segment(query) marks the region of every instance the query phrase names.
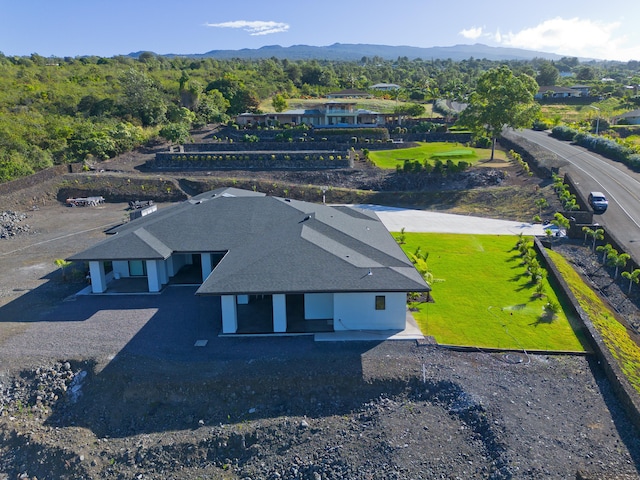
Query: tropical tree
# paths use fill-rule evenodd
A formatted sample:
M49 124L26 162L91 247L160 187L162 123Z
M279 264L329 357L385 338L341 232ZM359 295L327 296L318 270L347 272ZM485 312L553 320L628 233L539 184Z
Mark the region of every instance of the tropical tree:
M539 85L550 86L555 85L558 80L559 76L559 70L551 62L547 61L543 61L538 68L538 73L536 77L536 80Z
M165 124L159 131L159 136L175 144L183 144L190 139L189 125L185 123L178 123Z
M626 253L622 253L618 254L614 249L607 257L607 263L611 266L615 266L614 280L617 278L620 267L624 268L630 258L630 255Z
M592 247L592 251L596 252L595 251L596 245L596 240L604 240L604 229L592 229L589 227L583 227L582 230L585 235L585 243L588 236L593 239Z
M276 94L272 99L272 105L274 108L276 112L280 112L284 111L287 107L288 105L286 100L282 94Z
M63 281L66 281L66 268L70 266L73 263L70 261L68 261L64 259L55 259L54 262L57 267L61 269L61 270Z
M631 272L625 271L621 273L623 277L629 280L629 283L628 296L631 292L631 290L633 283L637 283L636 284L640 283L640 269L635 269Z
M542 209L548 207L549 205L548 201L543 197L542 197L535 200L535 204L539 209L539 216L542 216Z
M164 120L167 109L166 103L158 88L152 78L143 72L131 68L122 76L121 81L124 95L123 108L125 111L141 121L142 125L156 125L160 123Z
M496 138L500 135L504 128L522 128L530 126L538 114L539 106L534 100L534 96L537 92L539 87L533 78L525 74L515 76L508 66L502 66L489 70L479 77L476 89L469 97L468 106L460 115L460 123L469 127L479 136L486 135L492 139L492 149L491 160L494 156Z
M567 231L565 230L570 227L570 221L559 212L554 213L554 220L551 221L551 224L556 226L558 229Z
M613 251L616 251L610 243L605 244L607 245L601 245L595 248L597 252L602 252L602 259L601 261L603 265L605 264L609 254ZM616 253L617 255L617 250Z
M414 253L409 255L410 259L414 265L416 269L424 279L425 281L429 283L433 281L433 275L429 268L428 269L427 261L429 254L428 252L422 252L420 246L418 246Z

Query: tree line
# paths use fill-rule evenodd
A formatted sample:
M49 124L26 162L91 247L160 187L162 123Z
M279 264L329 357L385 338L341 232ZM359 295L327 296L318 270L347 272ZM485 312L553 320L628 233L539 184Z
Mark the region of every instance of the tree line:
M43 57L36 54L22 57L0 55L0 182L24 176L52 165L78 161L107 159L135 148L159 136L176 141L185 141L191 129L213 123L224 122L245 111L258 112L261 100L273 98L274 108L285 109L287 99L320 97L332 91L345 88L366 89L374 83L397 83L403 88L396 92L371 92L376 95L418 104L443 98L465 101L474 90L481 75L491 69L505 65L517 75L526 74L533 78L548 71L588 67L593 75L606 74L626 79L636 73L638 65L631 62L624 64L591 63L585 66L570 58L555 63L544 60L499 62L472 58L464 61L408 59L404 56L392 61L376 57L364 57L358 62L308 60L292 61L274 58L258 60L219 60L207 58L165 57L146 52L135 58L127 56L104 57Z

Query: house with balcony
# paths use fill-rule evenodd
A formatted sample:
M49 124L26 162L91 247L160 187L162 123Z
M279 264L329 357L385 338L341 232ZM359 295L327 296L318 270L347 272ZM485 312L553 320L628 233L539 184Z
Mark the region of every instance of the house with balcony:
M407 316L406 304L408 292L429 292L430 288L391 235L373 212L351 207L329 206L269 196L260 193L232 188L224 188L199 194L186 201L134 220L112 230L108 238L67 260L89 263L92 294L143 293L160 293L168 284L189 283L199 285L196 294L219 297L223 334L252 333L270 333L275 334L359 330L404 330Z
M236 116L236 123L243 126L254 125L269 125L280 124L299 125L304 124L315 127L329 127L333 126L348 127L364 126L369 127L381 126L385 125L392 114L385 114L365 109L356 109L356 102L328 101L306 109L297 109L264 114L244 113Z

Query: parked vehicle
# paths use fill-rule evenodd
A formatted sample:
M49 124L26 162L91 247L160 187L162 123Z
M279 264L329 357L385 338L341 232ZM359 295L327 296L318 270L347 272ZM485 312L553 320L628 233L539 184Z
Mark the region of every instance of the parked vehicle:
M595 213L603 213L607 210L608 206L608 201L603 193L598 191L594 191L589 193L588 202L591 207Z
M101 196L95 196L93 197L88 197L70 198L66 199L66 205L70 207L85 206L96 206L104 203L105 199Z

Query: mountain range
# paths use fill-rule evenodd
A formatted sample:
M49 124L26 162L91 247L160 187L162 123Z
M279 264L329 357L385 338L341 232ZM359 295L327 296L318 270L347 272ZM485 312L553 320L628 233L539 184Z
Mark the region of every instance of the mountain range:
M558 60L564 56L551 53L527 50L517 48L493 47L482 44L427 47L397 46L366 44L346 44L337 43L327 46L294 45L287 47L277 45L265 46L255 49L223 50L213 50L200 54L168 54L162 56L175 57L229 59L261 59L274 57L279 59L300 60L314 59L340 61L358 61L365 57L379 57L385 60L394 60L400 57L406 57L411 60L419 58L424 60L443 59L450 59L454 61L466 60L470 58L494 60L530 60L534 58L542 58L550 60ZM128 55L138 57L142 52L135 52Z

